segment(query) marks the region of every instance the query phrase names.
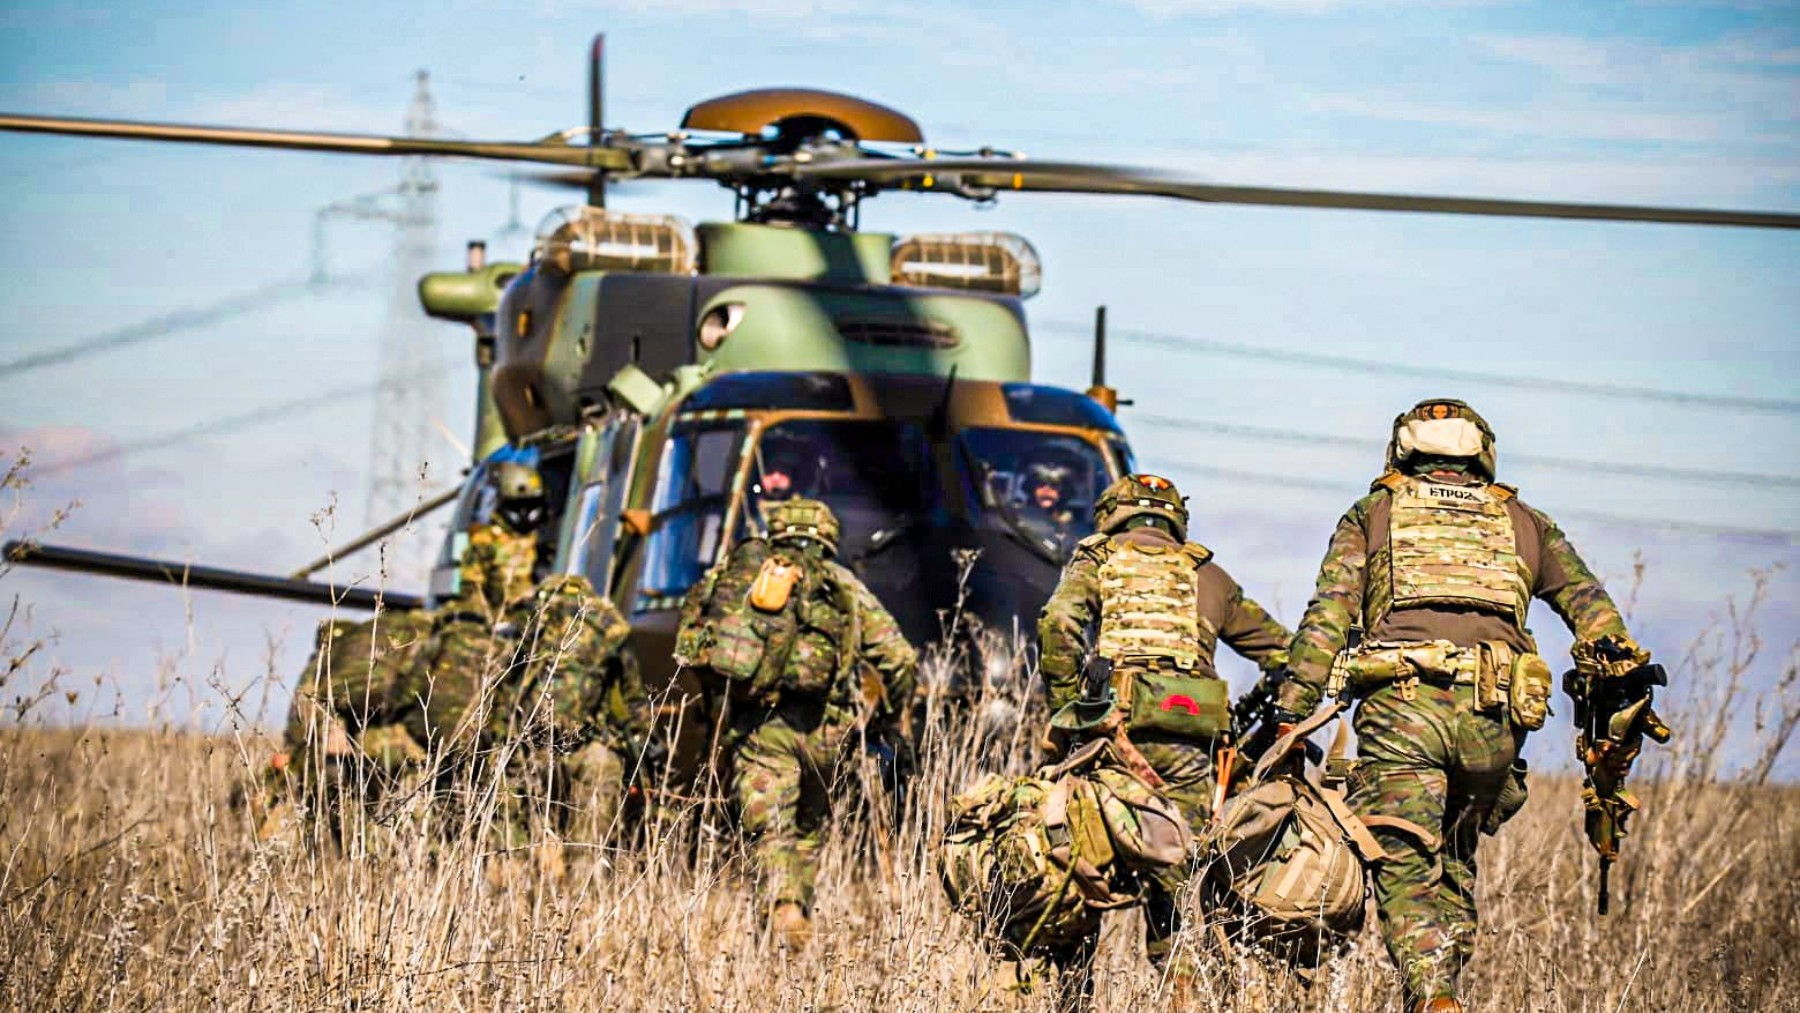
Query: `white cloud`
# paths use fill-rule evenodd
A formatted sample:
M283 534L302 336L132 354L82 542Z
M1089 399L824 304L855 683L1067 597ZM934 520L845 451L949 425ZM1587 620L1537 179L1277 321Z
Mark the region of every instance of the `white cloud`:
M1793 45L1791 33L1747 32L1730 34L1700 43L1676 45L1626 38L1591 39L1566 35L1491 35L1475 37L1474 44L1488 54L1549 72L1556 83L1589 97L1670 108L1704 108L1723 113L1760 117L1779 123L1792 123L1800 114L1800 46Z
M1214 16L1253 12L1296 15L1320 15L1346 10L1465 7L1484 6L1507 2L1509 0L1114 0L1154 18L1172 18L1190 16Z
M1690 143L1742 139L1742 132L1727 113L1681 113L1588 107L1565 107L1536 104L1514 108L1486 108L1426 103L1403 100L1339 95L1316 98L1307 103L1313 111L1427 125L1461 127L1519 136Z

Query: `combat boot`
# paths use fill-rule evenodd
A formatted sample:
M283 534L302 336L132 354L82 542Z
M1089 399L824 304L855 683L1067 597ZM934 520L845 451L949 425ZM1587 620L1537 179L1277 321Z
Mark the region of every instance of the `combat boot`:
M806 948L811 941L813 930L809 917L800 904L791 901L777 904L771 915L771 926L777 945L792 952L797 952Z
M1422 1000L1413 1008L1413 1013L1464 1013L1465 1006L1457 999L1453 997L1438 997Z

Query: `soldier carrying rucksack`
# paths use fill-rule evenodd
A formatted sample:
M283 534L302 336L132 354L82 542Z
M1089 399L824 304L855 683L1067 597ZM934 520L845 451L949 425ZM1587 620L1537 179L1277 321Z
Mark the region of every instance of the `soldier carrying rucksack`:
M1225 784L1215 759L1233 729L1227 686L1214 669L1214 654L1220 640L1270 672L1286 663L1288 632L1242 590L1205 547L1186 540L1189 515L1185 501L1169 479L1139 473L1118 479L1102 493L1094 507L1096 534L1080 541L1040 619L1041 670L1049 687L1051 708L1063 707L1079 693L1083 659L1092 658L1109 667L1111 683L1119 703L1118 731L1142 756L1160 790L1180 808L1196 835L1204 830ZM1145 906L1147 950L1159 965L1167 958L1181 921L1175 898L1187 876L1185 867L1166 870L1151 883Z
M817 500L794 499L765 506L768 537L741 540L684 598L675 654L677 662L696 671L729 702L734 768L732 788L745 832L750 835L760 894L780 942L793 950L810 940L816 854L839 768L860 736L895 718L911 699L918 658L891 615L853 573L835 561L840 525L827 505Z

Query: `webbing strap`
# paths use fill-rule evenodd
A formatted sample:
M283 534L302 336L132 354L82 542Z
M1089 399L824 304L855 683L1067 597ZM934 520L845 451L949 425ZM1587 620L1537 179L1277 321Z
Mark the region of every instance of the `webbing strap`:
M1385 850L1367 828L1367 821L1350 810L1342 792L1336 789L1320 788L1319 793L1338 825L1365 864L1383 861L1388 857Z
M1395 830L1413 837L1420 841L1429 851L1436 852L1441 844L1438 835L1418 824L1402 817L1387 815L1368 815L1360 817L1363 826Z

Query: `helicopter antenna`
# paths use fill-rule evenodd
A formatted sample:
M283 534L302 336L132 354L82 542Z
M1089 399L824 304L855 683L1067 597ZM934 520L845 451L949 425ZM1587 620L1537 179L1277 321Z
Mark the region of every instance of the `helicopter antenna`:
M1092 384L1086 393L1091 398L1102 405L1110 412L1115 412L1120 405L1127 402L1120 402L1117 390L1106 384L1106 306L1100 305L1096 307L1094 330L1093 351Z
M593 40L590 55L589 78L589 125L588 140L590 147L603 144L604 118L603 71L605 33L597 33ZM604 173L595 172L590 177L588 186L587 203L595 208L605 208L606 178Z

